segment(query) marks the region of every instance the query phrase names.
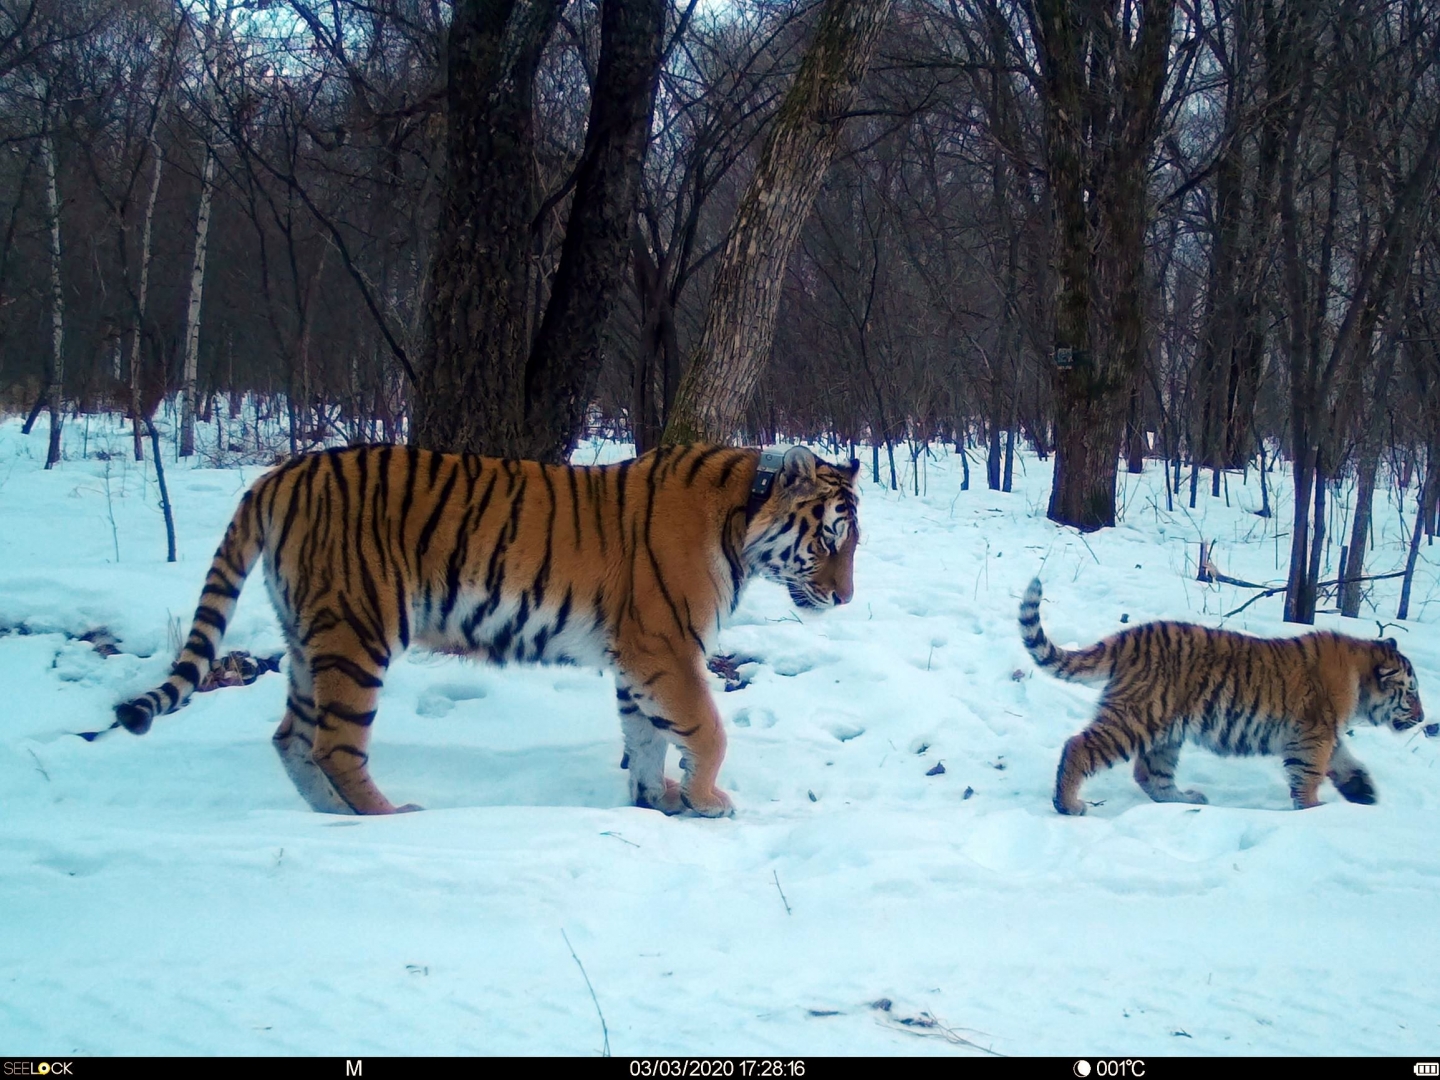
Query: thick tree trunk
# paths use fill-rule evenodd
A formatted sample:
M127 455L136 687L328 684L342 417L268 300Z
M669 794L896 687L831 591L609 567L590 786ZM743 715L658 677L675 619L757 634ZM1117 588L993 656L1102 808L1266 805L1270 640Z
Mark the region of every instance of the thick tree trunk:
M180 456L187 457L194 454L194 439L200 322L214 185L215 155L207 144L202 174L200 198L196 222L186 321L182 383Z
M524 376L526 442L521 447L522 456L558 463L567 462L598 381L601 360L601 336L623 284L625 267L630 258L635 208L662 56L667 0L605 0L601 12L601 47L582 158L576 170L574 202L567 223L559 266Z
M1044 78L1046 155L1056 219L1055 262L1059 289L1055 307L1056 364L1054 372L1056 465L1048 515L1052 520L1088 531L1114 525L1118 459L1130 395L1143 359L1143 315L1144 241L1148 211L1147 167L1168 65L1174 0L1137 0L1122 19L1117 5L1079 6L1060 0L1037 0L1038 33Z
M601 10L601 44L582 159L577 166L560 260L542 313L534 240L539 208L534 176L533 85L540 56L558 20L564 0L459 0L449 29L447 84L447 175L442 203L439 244L432 264L426 354L414 393L413 442L434 449L564 461L580 430L598 377L601 339L629 261L633 215L662 52L666 4L661 0L604 0Z
M456 0L447 40L446 165L435 254L431 263L426 343L412 402L411 442L431 449L515 456L522 442L524 367L531 335L532 227L537 206L533 169L533 81L540 58L565 0Z
M809 49L771 127L752 178L738 208L719 261L702 335L679 389L663 435L665 442L729 441L735 433L770 353L787 260L838 148L842 129L892 0L825 0Z
M46 175L47 208L50 248L51 324L51 353L47 382L47 402L50 419L49 441L45 469L53 468L61 459L61 438L63 419L64 359L64 300L61 272L62 259L60 205L53 139L48 126L41 140L41 151Z

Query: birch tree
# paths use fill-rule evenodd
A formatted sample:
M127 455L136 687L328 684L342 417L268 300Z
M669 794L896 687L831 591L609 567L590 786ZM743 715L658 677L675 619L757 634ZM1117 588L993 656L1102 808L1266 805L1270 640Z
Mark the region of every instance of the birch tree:
M215 155L207 141L201 178L201 188L194 235L193 255L190 269L184 343L182 382L182 417L180 457L193 456L195 440L194 433L197 387L198 351L209 229L214 189Z
M44 121L40 138L41 156L45 175L50 259L50 317L51 345L50 362L47 374L47 404L50 420L49 441L45 469L53 468L61 459L61 435L63 418L64 362L64 296L62 282L61 206L58 186L53 131L53 109L47 96Z
M183 352L180 457L194 455L199 340L210 222L215 188L216 153L214 128L210 118L215 114L213 86L223 75L223 62L232 29L232 7L228 0L222 10L211 0L201 31L202 44L198 77L201 82L197 95L203 157L200 191L190 269Z

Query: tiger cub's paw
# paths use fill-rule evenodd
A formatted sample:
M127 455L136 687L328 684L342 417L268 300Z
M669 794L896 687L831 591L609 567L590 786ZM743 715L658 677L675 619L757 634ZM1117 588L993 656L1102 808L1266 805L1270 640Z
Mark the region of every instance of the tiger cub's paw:
M708 793L703 794L681 787L680 792L684 805L699 816L710 817L729 817L734 815L734 808L731 800L727 794L718 788L712 786Z

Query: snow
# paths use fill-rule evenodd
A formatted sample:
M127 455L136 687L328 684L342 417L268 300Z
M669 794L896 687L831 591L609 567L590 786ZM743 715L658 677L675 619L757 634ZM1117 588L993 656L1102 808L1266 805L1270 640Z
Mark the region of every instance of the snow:
M117 730L90 744L72 734L108 725L114 703L161 680L238 495L262 470L167 463L179 534L179 562L169 565L152 471L135 463L118 419L67 427L67 460L44 472L45 433L0 423L0 628L0 842L0 1043L10 1055L593 1054L625 1054L1061 1054L1433 1054L1439 1029L1440 794L1434 742L1365 728L1351 742L1379 789L1377 806L1348 805L1326 784L1320 809L1293 812L1277 758L1219 759L1193 747L1182 757L1180 783L1207 792L1211 806L1150 803L1122 765L1088 782L1089 816L1063 819L1049 804L1060 746L1089 719L1097 692L1036 674L1015 627L1019 593L1038 571L1046 584L1042 617L1057 644L1087 643L1130 623L1168 616L1216 624L1254 592L1194 581L1198 540L1217 540L1216 563L1234 577L1279 583L1288 554L1288 481L1272 474L1277 518L1256 518L1257 478L1228 477L1229 497L1167 512L1159 467L1125 480L1123 525L1083 538L1044 519L1051 464L1023 456L1013 494L961 489L954 454L923 463L921 496L865 482L854 603L823 615L797 614L779 587L753 584L721 641L750 685L716 696L730 736L721 782L737 802L733 820L672 819L628 806L611 677L575 668L494 668L415 652L391 669L372 746L372 771L389 798L429 810L381 820L313 814L293 789L268 743L283 708L283 677L203 694L141 739ZM1422 547L1409 622L1387 627L1414 662L1432 711L1440 710L1440 554ZM281 638L258 578L251 578L225 644L267 656ZM1393 491L1378 509L1372 572L1400 568L1413 514L1413 484L1403 517ZM1223 623L1261 634L1287 634L1276 595ZM75 636L103 625L120 640L108 660ZM1398 581L1375 586L1376 618L1393 618ZM1377 622L1322 616L1321 625L1369 635ZM583 461L623 457L622 446L584 448Z

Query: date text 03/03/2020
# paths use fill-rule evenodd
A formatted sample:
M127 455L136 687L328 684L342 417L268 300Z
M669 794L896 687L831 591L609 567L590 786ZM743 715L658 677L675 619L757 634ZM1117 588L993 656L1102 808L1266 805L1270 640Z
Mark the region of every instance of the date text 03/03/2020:
M669 1079L674 1078L737 1078L741 1080L789 1080L805 1077L805 1061L797 1058L714 1059L656 1058L635 1058L630 1061L629 1072L632 1077Z

